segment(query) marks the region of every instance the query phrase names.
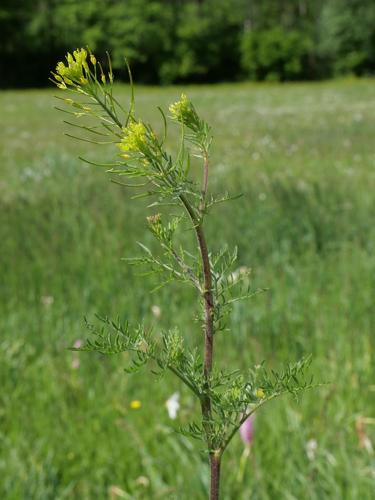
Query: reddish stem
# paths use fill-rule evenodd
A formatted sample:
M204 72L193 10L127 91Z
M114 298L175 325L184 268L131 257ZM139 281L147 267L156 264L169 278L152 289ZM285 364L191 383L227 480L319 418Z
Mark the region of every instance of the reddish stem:
M204 353L204 373L206 394L202 397L201 402L203 425L206 432L208 449L212 451L213 445L211 441L211 423L212 417L211 402L209 394L209 380L212 369L213 359L214 335L214 299L212 287L212 276L208 250L201 219L196 213L183 194L180 198L192 221L196 235L202 262L204 287L203 291L204 309L204 334L205 338ZM210 500L218 500L219 496L220 472L220 463L221 457L220 453L210 451L210 473L211 477ZM201 198L199 209L202 214L205 206L205 199L207 191L208 179L208 157L205 155L203 182Z
M210 500L218 500L219 498L220 475L221 457L219 454L213 453L210 456L210 470L211 474L210 495Z

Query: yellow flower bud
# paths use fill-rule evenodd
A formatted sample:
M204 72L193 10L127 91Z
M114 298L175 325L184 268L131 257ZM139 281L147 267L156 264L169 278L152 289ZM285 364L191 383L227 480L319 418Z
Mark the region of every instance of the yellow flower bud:
M161 221L161 214L159 213L153 215L147 216L147 220L150 225L152 225L159 224Z
M265 393L263 389L262 388L258 388L256 391L256 397L260 399L263 399L265 397Z

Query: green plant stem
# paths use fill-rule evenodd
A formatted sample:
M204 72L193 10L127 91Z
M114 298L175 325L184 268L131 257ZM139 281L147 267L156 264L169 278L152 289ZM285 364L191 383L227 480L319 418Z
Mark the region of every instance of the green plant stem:
M108 107L99 97L97 94L93 93L92 92L92 96L98 103L108 115L113 120L114 124L122 130L123 125L122 124L118 118L115 115Z

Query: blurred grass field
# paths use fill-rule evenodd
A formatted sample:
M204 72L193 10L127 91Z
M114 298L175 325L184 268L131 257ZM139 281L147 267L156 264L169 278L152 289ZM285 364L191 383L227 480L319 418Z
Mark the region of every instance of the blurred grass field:
M299 403L288 397L271 404L258 414L252 453L242 481L237 476L243 445L238 437L223 460L223 499L372 499L375 488L375 458L370 445L375 446L374 294L375 290L375 89L373 80L348 80L314 84L266 85L237 84L184 88L214 130L210 189L244 194L243 198L217 208L207 229L209 244L214 251L226 242L239 245L239 264L251 267L254 287L267 287L271 290L235 307L229 322L233 332L218 336L217 362L227 367L245 367L267 360L273 367L312 353L314 378L330 384L305 394ZM1 92L0 179L0 423L0 497L4 499L204 499L209 475L198 445L172 432L197 412L188 393L170 376L156 381L148 371L129 376L123 372L127 356L110 357L82 353L78 356L65 349L86 336L83 317L93 319L95 313L153 325L156 330L178 324L190 343L201 342L199 326L191 320L191 309L197 306L191 291L175 286L149 294L155 283L151 277L140 277L120 259L139 254L136 241L151 242L146 230L144 201L131 201L129 191L110 182L105 172L78 161L78 154L108 160L110 151L65 138L63 116L53 109L55 91ZM181 93L180 87L160 88L137 88L138 115L157 123L157 104L165 107ZM181 392L181 410L176 422L169 420L164 401L175 391ZM141 400L142 408L132 411L130 401ZM117 87L121 99L127 99L127 87ZM161 308L160 319L151 314L153 304Z

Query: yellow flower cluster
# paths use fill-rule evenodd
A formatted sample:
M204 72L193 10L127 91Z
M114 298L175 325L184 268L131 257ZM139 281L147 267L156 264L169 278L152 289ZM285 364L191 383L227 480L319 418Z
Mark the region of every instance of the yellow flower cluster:
M125 153L124 157L127 158L128 157L127 153L139 152L145 149L145 146L147 146L147 130L145 126L142 122L138 122L132 121L124 130L123 128L124 135L121 141L117 146Z
M186 95L182 93L180 100L174 103L169 106L169 110L172 118L181 123L185 125L190 129L197 132L201 129L202 123L193 105Z
M69 52L66 57L67 65L63 62L59 62L56 67L56 74L54 74L57 84L59 88L66 89L68 85L86 85L88 82L87 75L89 71L87 60L87 51L83 48L74 51L73 55Z
M169 110L173 118L177 119L179 121L183 121L183 117L187 115L187 114L191 112L191 104L188 98L185 94L181 94L181 96L180 100L174 103L169 106Z

